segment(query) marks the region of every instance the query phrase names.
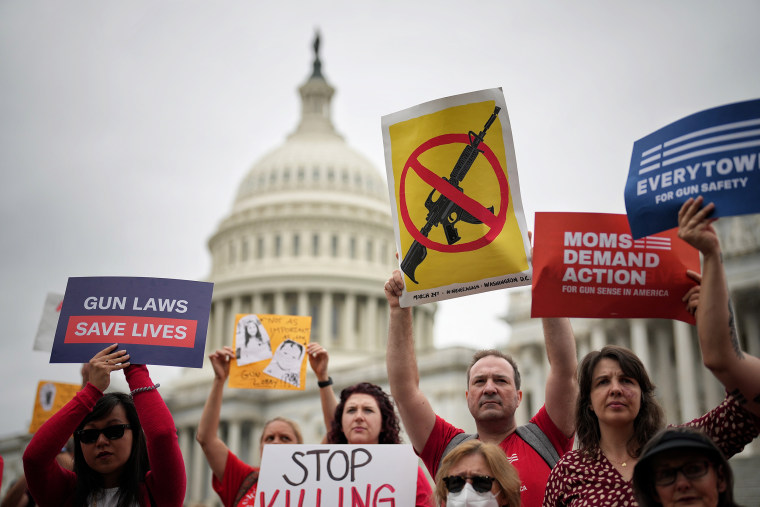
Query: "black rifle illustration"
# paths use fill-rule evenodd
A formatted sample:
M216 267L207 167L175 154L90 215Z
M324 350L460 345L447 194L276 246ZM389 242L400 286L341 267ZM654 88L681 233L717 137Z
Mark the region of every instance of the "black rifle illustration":
M443 195L439 196L437 200L432 200L436 190L434 189L426 199L425 206L428 211L425 224L419 232L426 238L434 226L442 225L446 239L449 245L453 244L461 239L455 226L458 221L462 220L471 224L481 224L481 221ZM477 148L483 140L486 132L495 120L500 110L497 106L480 133L469 132L469 144L464 148L448 178L442 178L462 193L462 189L459 185L466 175L479 154L483 152ZM415 240L410 247L403 259L400 266L402 271L415 283L419 283L415 278L415 270L427 255L427 248ZM487 209L493 214L493 206Z

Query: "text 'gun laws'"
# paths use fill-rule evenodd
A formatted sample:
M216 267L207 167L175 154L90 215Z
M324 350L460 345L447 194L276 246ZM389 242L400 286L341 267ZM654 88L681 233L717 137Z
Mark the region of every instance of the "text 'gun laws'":
M425 206L428 211L425 224L419 232L427 238L432 228L442 225L448 245L458 242L461 238L455 226L461 220L471 224L481 224L482 222L444 195L439 195L438 199L432 200L437 190L433 189L426 199ZM493 113L488 120L480 133L469 132L469 144L464 148L448 178L441 177L458 191L464 193L459 185L469 171L479 154L484 152L478 148L487 131L496 119L501 108L496 106ZM415 283L419 283L415 278L415 270L420 265L427 255L427 248L416 240L415 240L406 253L400 265L402 271ZM493 206L487 209L493 214Z

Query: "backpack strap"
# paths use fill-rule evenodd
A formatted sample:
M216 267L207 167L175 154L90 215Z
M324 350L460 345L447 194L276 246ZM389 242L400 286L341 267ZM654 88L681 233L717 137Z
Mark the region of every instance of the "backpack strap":
M463 442L475 438L477 438L477 434L459 433L452 438L449 442L445 448L441 457L441 460L458 445Z
M259 475L259 471L255 470L248 474L242 482L236 495L233 505L238 505L239 503L252 486L257 483Z
M547 464L550 468L554 467L560 458L559 454L543 431L534 423L528 423L516 428L517 435L537 452ZM459 444L466 441L477 437L477 434L459 433L446 446L441 457L441 460Z
M551 470L556 464L560 457L558 453L544 432L534 423L529 423L516 427L516 432L518 436L534 449L544 460L548 464Z

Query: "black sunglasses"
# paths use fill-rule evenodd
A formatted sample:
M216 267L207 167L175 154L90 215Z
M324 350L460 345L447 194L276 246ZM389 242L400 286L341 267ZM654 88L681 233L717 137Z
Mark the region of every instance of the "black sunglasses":
M444 483L448 491L452 493L460 492L464 487L468 479L471 481L473 488L476 492L483 493L491 490L493 482L496 479L493 477L480 475L470 476L461 476L456 475L452 476L448 476L443 478Z
M101 432L108 440L114 440L122 438L126 429L131 429L130 424L118 424L99 429L88 429L78 430L76 434L82 444L91 444L97 441Z

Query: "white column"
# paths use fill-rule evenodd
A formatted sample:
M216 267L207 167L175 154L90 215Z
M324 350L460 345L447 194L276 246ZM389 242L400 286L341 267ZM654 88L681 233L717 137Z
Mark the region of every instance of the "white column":
M606 338L604 330L602 327L601 321L593 325L591 332L591 348L596 351L600 350L606 343Z
M285 306L285 300L284 293L280 291L274 291L274 313L278 315L282 315L286 313Z
M695 361L690 326L684 322L673 321L676 356L676 370L678 375L677 382L679 387L681 416L681 421L689 421L699 416L697 401Z
M631 345L633 352L637 355L644 365L647 371L651 371L651 366L648 340L646 324L646 321L642 319L630 319L629 322L630 327Z
M298 315L304 316L309 315L308 292L304 290L298 292L298 303L297 301L298 309Z
M424 343L426 348L433 348L433 312L429 311L426 306L426 309L423 313L423 324L422 328Z
M368 350L368 344L367 340L369 323L367 318L367 314L369 305L369 297L357 298L356 303L357 308L355 313L357 316L358 322L356 323L357 327L354 343L354 348L365 351Z
M262 298L261 294L257 291L252 294L251 312L255 314L261 314L265 313L263 307Z
M419 305L412 308L413 322L413 335L414 339L415 349L418 350L424 349L425 345L423 341L424 331L423 332L424 317L422 309Z
M241 427L241 420L230 420L228 423L228 428L227 443L229 448L235 455L240 456Z
M648 370L650 377L656 385L656 393L662 404L666 417L666 421L670 423L674 423L685 422L678 417L679 413L676 401L676 384L673 367L672 368L673 361L670 352L670 344L674 341L667 328L657 326L655 333L655 349L657 362L653 369Z
M222 344L224 328L225 308L225 301L221 298L214 301L214 332L210 348L207 350L212 351L221 348Z
M378 329L377 316L378 300L372 295L368 295L367 299L366 318L366 322L363 327L365 330L361 338L361 349L364 350L369 349L373 351L378 350L378 351L383 350L375 348L374 344L378 343L377 334Z
M204 355L208 355L209 351L214 349L214 344L216 324L216 304L212 301L211 307L210 309L208 325L206 341L206 351Z
M724 397L725 389L708 368L705 367L701 367L702 382L704 394L703 398L703 402L699 409L700 414L705 413L720 404Z
M352 293L347 292L345 298L342 327L342 345L348 350L356 350L356 323L355 319L356 311L356 295Z
M585 334L582 336L576 335L576 345L578 357L582 359L591 351L590 342L590 336Z
M199 446L193 447L195 440L195 435L192 428L185 427L177 428L180 448L184 463L186 476L189 480L192 471L191 466L191 456L194 449L198 452L202 452ZM189 492L190 482L188 479L186 486L186 496Z
M231 308L230 325L234 327L235 320L237 314L242 313L242 296L238 295L233 297L231 303ZM225 343L227 340L225 338Z
M330 343L332 338L331 334L332 326L333 303L332 294L329 292L324 292L321 297L320 312L320 327L319 340L328 348L330 347Z
M203 485L204 479L204 468L206 464L204 452L199 452L197 448L192 457L192 472L188 478L187 482L190 487L190 498L188 503L194 503L202 500ZM193 428L194 432L197 429Z
M387 304L383 304L378 321L377 346L377 350L382 351L386 349L386 345L387 341L389 325L389 310ZM385 299L382 301L385 302Z
M232 315L232 302L230 297L224 301L223 307L224 309L224 317L221 324L222 329L222 333L219 340L219 347L230 342L234 334L234 315Z
M250 437L250 452L249 456L250 462L253 466L258 466L260 463L260 446L261 432L263 429L263 424L258 422L254 422L251 426Z

